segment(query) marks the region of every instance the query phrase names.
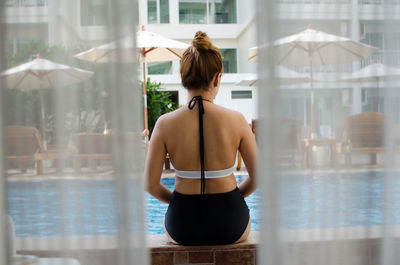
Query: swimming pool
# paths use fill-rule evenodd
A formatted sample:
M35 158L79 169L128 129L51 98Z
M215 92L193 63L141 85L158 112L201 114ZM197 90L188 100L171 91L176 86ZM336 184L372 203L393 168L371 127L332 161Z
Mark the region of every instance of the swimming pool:
M61 227L66 235L113 235L117 234L114 181L110 180L47 180L43 181L8 181L8 212L14 219L17 237L59 236ZM280 183L280 200L279 217L283 228L290 229L304 229L353 226L366 226L379 225L383 223L384 185L383 172L324 174L316 175L283 175L279 177ZM163 233L162 222L167 206L148 194L147 217L147 229L149 234L158 234ZM400 224L400 176L393 183L394 195L392 203L394 207L392 214L394 224ZM253 230L258 230L258 191L246 198L251 212ZM174 178L166 178L161 180L168 188L172 189L174 184ZM237 176L239 182L243 180L244 176Z

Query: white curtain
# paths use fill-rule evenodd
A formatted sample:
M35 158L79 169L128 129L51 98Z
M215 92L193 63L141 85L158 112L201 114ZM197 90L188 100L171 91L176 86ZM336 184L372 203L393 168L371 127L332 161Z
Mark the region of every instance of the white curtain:
M398 168L400 121L400 87L397 77L350 81L354 72L377 63L400 69L399 2L394 0L279 0L275 1L255 0L257 47L257 76L258 116L256 133L259 150L258 187L258 232L258 264L264 265L399 264L400 185ZM11 87L2 79L0 83L1 113L0 172L0 212L13 220L0 217L0 264L10 264L16 254L74 258L82 264L150 264L146 238L148 223L145 215L147 200L144 190L143 167L145 154L142 88L138 79L141 65L134 62L126 63L126 50L117 48L116 61L108 63L86 62L73 57L78 53L138 32L138 1L119 0L107 1L84 0L16 1L0 1L0 72L30 61L37 57L94 72L88 79L65 87L61 82L42 89L18 88L18 83ZM276 40L306 30L309 24L311 28L377 47L377 51L366 58L344 63L346 55L334 51L327 55L336 58L337 63L324 65L313 62L314 116L311 107L310 81L287 82L275 71L282 61L274 44ZM307 76L312 68L306 63L284 65ZM45 145L38 156L31 150L34 143ZM247 53L246 40L238 43L239 54ZM13 125L24 126L19 133L9 131ZM34 161L34 157L43 163L43 174L37 173L39 163ZM170 6L179 7L178 1L170 1Z
M53 71L59 71L49 87L45 86L41 89L31 89L34 85L34 77L25 87L11 86L3 78L1 83L2 115L2 135L5 139L0 162L2 175L0 208L2 215L0 223L0 264L21 264L32 261L16 260L15 253L35 256L72 258L83 264L149 264L146 246L145 203L143 168L145 154L142 87L138 80L138 63L121 63L124 57L123 48L118 46L114 62L98 63L79 60L74 55L99 45L130 35L135 46L135 33L138 29L137 1L1 1L1 71L31 61L37 57L95 73L89 77L79 77L80 81L68 86L62 84L80 72L69 73L65 70L50 69L45 75ZM37 150L38 143L32 135L37 132L43 146L39 153L51 156L53 160L43 160L43 174L37 174L32 149ZM24 154L29 157L26 162L11 160L13 156L21 158ZM23 126L19 132L9 133L12 125ZM57 262L65 264L76 264L73 260L65 259ZM44 110L45 127L42 127L41 103ZM6 228L4 214L13 219ZM10 250L7 263L6 249ZM39 101L41 92L43 96L43 102ZM5 234L12 231L11 236Z
M398 3L390 1L265 1L257 1L259 101L258 141L260 149L260 159L258 175L260 195L260 229L259 264L398 264L400 259L398 252L399 197L398 166L398 81L381 79L342 81L355 72L378 62L398 69L397 55L400 48L398 40ZM353 39L378 48L372 56L346 63L339 63L345 59L339 51L335 54L337 63L324 66L313 65L315 104L315 135L311 135L310 83L288 86L274 72L275 66L281 65L283 59L277 48L277 40L309 28ZM286 151L283 143L288 143L296 133L288 134L288 129L282 121L288 118L297 120L300 125L300 152L294 164L285 162ZM288 66L292 69L309 74L310 68L305 62ZM346 155L351 157L351 162L346 163ZM321 52L317 57L330 56ZM378 70L373 70L368 75L377 74ZM308 169L299 170L303 165ZM373 152L377 152L376 162ZM330 160L334 152L335 160ZM314 64L319 58L313 58ZM293 50L297 42L293 42Z

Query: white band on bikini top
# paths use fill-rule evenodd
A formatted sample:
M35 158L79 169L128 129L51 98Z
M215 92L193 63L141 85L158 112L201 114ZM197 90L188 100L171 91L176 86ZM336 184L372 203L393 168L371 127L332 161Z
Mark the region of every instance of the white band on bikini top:
M220 178L225 177L231 175L234 171L234 166L230 167L232 168L226 168L228 169L209 171L205 171L205 178ZM184 171L175 169L175 172L176 176L183 178L201 179L201 171Z

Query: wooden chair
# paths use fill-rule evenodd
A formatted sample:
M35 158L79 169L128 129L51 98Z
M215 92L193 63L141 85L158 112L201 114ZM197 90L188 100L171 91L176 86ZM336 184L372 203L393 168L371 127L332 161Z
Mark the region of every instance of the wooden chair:
M43 175L43 160L57 160L64 159L69 157L69 153L60 153L55 150L51 151L47 151L43 148L40 135L37 129L33 127L23 126L7 126L5 132L5 140L4 157L7 162L16 162L19 166L23 173L25 173L27 168L28 164L32 162L36 162L37 175Z
M5 160L9 162L13 162L17 163L22 172L25 173L27 169L29 163L36 162L34 157L35 153L44 151L43 147L41 142L39 133L37 129L33 127L19 126L8 126L5 131L5 138L4 145L5 143L4 154Z
M289 163L293 168L296 164L296 154L300 153L301 147L301 125L298 120L290 118L280 118L280 129L279 133L280 139L280 157L279 159L281 163Z
M81 171L82 166L88 164L91 169L96 170L97 165L100 160L112 160L112 138L111 134L91 133L80 133L71 135L69 140L68 147L73 159L74 167L77 172Z
M296 154L300 153L301 147L301 141L300 137L301 131L301 126L299 122L295 119L289 118L281 118L280 121L280 162L285 163L289 162L294 167L296 163ZM257 134L258 120L252 120L251 128L257 139ZM239 170L241 166L241 156L239 152L238 157L238 165L237 170Z
M351 165L352 154L357 153L361 153L370 154L371 159L370 164L376 164L377 152L384 152L384 116L382 113L368 112L350 116L346 121L345 130L343 136L343 148L340 149L345 155L346 165Z

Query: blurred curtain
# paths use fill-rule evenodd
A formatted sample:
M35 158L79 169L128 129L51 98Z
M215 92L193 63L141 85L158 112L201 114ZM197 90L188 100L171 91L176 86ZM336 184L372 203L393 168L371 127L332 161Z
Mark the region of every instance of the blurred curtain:
M1 40L0 53L1 71L8 69L39 58L81 69L71 74L65 70L49 69L59 72L48 87L32 89L34 82L33 78L27 86L19 88L19 83L11 86L3 78L0 87L2 115L1 123L2 151L0 162L2 178L0 184L1 195L0 206L0 264L6 264L6 249L10 249L9 264L23 264L13 259L16 248L22 254L35 255L44 249L47 257L68 257L77 259L82 264L145 264L149 262L146 247L144 188L143 169L145 151L142 132L144 128L142 87L137 79L138 66L137 62L121 63L125 56L123 48L117 45L113 62L99 63L79 60L73 56L90 48L128 36L133 36L132 41L135 47L135 33L138 29L138 2L133 0L96 1L92 0L55 1L1 1ZM13 218L16 236L5 237L10 226L5 226L4 212ZM44 169L43 174L37 175L34 158L40 156ZM92 71L93 75L87 78L77 76L81 70ZM63 85L71 78L79 78L70 85ZM12 133L9 126L21 126ZM45 139L47 147L43 145Z
M399 220L398 125L398 96L399 82L394 79L342 81L357 71L377 63L399 68L398 55L400 50L398 24L399 11L397 1L360 1L356 0L340 1L259 1L257 2L259 101L258 142L260 149L260 160L258 174L260 197L260 229L259 264L325 264L398 264L400 259L398 226ZM332 50L329 55L321 53L316 57L335 56L336 63L324 65L313 65L315 112L315 135L311 134L310 83L288 86L273 72L286 59L279 53L276 40L300 32L309 28L341 36L376 47L377 51L367 58L341 64L345 56ZM285 147L292 141L297 142L295 149L295 164L285 162L284 158L288 151ZM287 66L299 72L310 73L310 67L307 61ZM299 129L289 129L282 120L289 118L297 121ZM294 40L292 45L293 53L299 43ZM372 70L369 75L378 74L378 70Z
M359 0L256 0L258 85L258 103L257 140L260 152L258 173L259 189L259 232L258 265L331 264L399 264L400 185L398 170L398 154L400 114L399 83L395 80L344 82L354 72L379 62L388 66L400 68L400 34L398 29L399 1ZM116 61L108 63L89 62L76 59L74 55L90 48L134 34L138 29L137 1L124 0L14 1L1 1L0 71L20 65L38 57L93 72L91 77L71 85L53 84L48 88L37 89L9 87L5 81L0 82L1 114L0 171L2 175L0 183L0 212L13 217L18 237L8 236L7 218L0 218L0 264L10 263L16 249L25 254L36 254L47 249L47 256L76 258L83 264L150 264L146 247L145 204L143 169L145 151L142 133L144 126L141 87L137 77L139 64L123 62L127 51L117 46ZM307 29L309 23L313 29L344 37L376 47L377 51L367 58L344 63L345 55L330 52L327 56L336 58L337 63L310 67L308 63L285 65L293 70L313 75L314 99L310 93L310 83L288 84L277 78L274 69L283 63L273 43L277 40ZM34 157L43 160L44 174L36 174ZM24 126L18 134L9 131L11 125ZM41 147L39 155L34 153L45 140L47 145ZM310 102L314 102L313 115Z

